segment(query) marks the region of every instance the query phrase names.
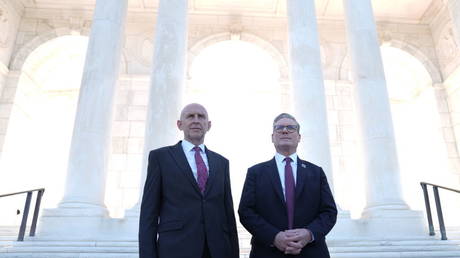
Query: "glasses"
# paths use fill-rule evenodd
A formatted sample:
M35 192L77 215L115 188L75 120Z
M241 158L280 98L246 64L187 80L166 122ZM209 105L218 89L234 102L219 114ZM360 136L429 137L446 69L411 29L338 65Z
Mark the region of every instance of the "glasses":
M281 133L282 132L286 129L286 131L290 133L298 131L299 127L298 125L276 125L273 127L274 131Z

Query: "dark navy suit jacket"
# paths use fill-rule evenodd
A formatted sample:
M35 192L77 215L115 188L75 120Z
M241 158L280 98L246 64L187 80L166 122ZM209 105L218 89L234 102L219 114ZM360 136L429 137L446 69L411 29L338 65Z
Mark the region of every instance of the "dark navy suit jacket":
M286 206L275 158L271 160L258 164L248 169L239 207L239 213L241 224L252 234L250 258L268 258L291 257L287 256L273 245L276 234L287 229L288 225ZM335 203L324 172L321 168L309 162L298 159L297 166L297 175L295 193L294 228L308 228L313 234L315 240L304 247L299 255L292 257L307 258L330 258L325 239L326 235L336 223L337 211Z
M229 161L222 156L205 148L209 167L209 175L204 194L201 193L188 163L180 142L175 145L154 150L149 153L148 170L141 207L139 233L139 250L140 258L201 258L205 242L207 241L210 253L213 258L239 258L238 240L229 177Z

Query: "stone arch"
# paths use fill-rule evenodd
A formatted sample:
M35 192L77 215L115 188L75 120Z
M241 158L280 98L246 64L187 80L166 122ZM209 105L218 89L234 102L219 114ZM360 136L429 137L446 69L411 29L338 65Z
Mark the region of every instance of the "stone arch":
M351 81L350 72L351 67L350 64L350 59L348 51L346 51L344 56L343 57L341 62L338 67L337 72L337 76L338 80L349 81Z
M280 73L280 79L283 80L289 78L289 72L287 62L285 57L278 48L268 41L255 35L248 33L244 33L238 34L238 39L247 42L252 43L258 46L267 52L273 59L278 65ZM198 56L202 50L211 45L215 44L219 42L230 40L234 40L234 36L231 32L221 33L212 35L204 38L198 41L191 46L188 51L188 56L187 75L190 79L190 70L194 60L196 56Z
M90 32L88 29L83 29L79 31L76 31L66 27L58 28L44 32L34 38L22 46L16 53L13 57L10 66L10 70L14 70L19 71L21 70L25 62L31 53L41 45L53 39L63 36L74 35L89 36ZM125 50L122 51L121 60L120 73L127 73L127 66Z
M10 66L10 70L21 70L26 60L32 52L40 46L48 41L61 36L71 35L75 35L75 31L74 31L69 28L55 28L57 29L50 30L42 33L23 45L16 53L13 57ZM81 35L89 35L82 31L78 33Z
M442 83L443 79L441 73L437 67L423 52L413 45L403 41L397 40L392 39L383 43L382 45L398 48L410 54L420 61L430 75L433 84L438 83Z
M442 75L437 66L420 50L416 47L409 43L403 41L391 39L383 43L382 45L388 46L400 49L408 53L414 57L421 62L430 75L433 84L442 83L443 80ZM351 67L350 62L350 55L347 51L338 70L338 76L339 80L351 81L350 72Z

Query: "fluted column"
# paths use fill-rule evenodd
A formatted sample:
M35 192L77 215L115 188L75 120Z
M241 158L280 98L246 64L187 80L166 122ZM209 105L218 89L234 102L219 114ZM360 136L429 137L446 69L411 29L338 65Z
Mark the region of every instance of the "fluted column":
M95 223L99 223L99 218L108 215L104 202L107 166L107 162L110 151L109 147L114 96L118 75L124 32L124 26L127 9L127 0L97 0L93 18L80 92L70 152L65 192L64 196L57 209L45 210L42 217L43 222L41 228L44 234L64 231L64 237L71 235L75 232L84 235L99 231ZM72 229L72 223L79 224Z
M141 173L140 194L139 202L130 211L127 216L137 216L140 206L140 201L142 197L143 186L145 182L147 170L147 160L149 152L156 148L174 144L180 139L178 138L179 132L176 125L182 104L182 97L185 85L187 42L187 20L188 0L160 0L155 31L155 35L153 59L150 88L149 100L146 123L143 164Z
M362 135L365 170L367 177L367 211L374 209L404 209L408 208L402 197L399 167L397 155L389 100L378 39L377 32L370 0L358 1L344 0L345 14L349 51L351 58L356 107L359 117Z
M72 206L93 206L104 207L105 183L107 167L107 158L110 152L109 147L110 138L114 95L118 77L124 31L124 24L127 8L127 0L116 1L108 0L97 0L93 19L80 91L70 153L65 193L64 197L60 204L61 207Z
M294 104L295 112L301 126L301 133L303 145L302 149L304 158L321 166L327 175L331 187L333 190L333 180L330 149L328 131L326 102L321 63L320 45L318 35L318 28L316 18L314 0L287 0L287 5L289 29L289 40L290 66L294 97Z

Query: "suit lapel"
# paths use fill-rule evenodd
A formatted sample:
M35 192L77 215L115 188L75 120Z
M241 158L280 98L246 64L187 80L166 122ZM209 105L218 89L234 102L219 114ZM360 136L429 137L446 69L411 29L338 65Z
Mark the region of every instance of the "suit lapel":
M186 177L190 182L197 192L201 194L201 193L195 178L185 155L180 141L179 143L175 145L170 147L170 151L173 157L180 169L184 174Z
M307 166L304 161L300 160L302 159L297 158L297 175L296 182L295 193L296 199L299 198L304 188L305 183L307 178L308 173Z
M205 151L207 156L209 169L208 172L208 177L204 194L205 195L210 191L217 175L215 174L219 173L218 164L219 161L217 155L213 152L207 149L209 148L205 147Z
M285 207L285 200L284 195L282 191L281 181L280 180L278 171L275 159L274 157L272 160L268 162L267 167L268 165L268 173L276 193L280 199L280 200L283 204Z

